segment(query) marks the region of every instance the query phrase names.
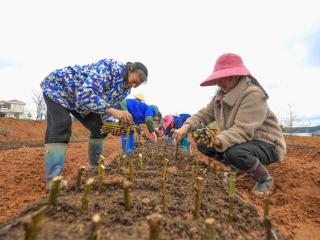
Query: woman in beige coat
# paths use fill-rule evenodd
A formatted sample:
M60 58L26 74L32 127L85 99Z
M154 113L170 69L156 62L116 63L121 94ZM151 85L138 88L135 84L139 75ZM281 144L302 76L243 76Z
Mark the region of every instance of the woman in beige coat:
M190 131L191 131L215 121L221 131L217 136L213 148L209 148L203 144L198 144L197 147L202 153L232 167L246 172L257 182L252 191L256 193L261 193L269 191L272 186L273 180L264 165L268 165L282 160L286 152L286 146L283 135L275 115L269 108L267 102L268 96L256 79L251 76L249 71L244 65L240 56L228 53L219 57L216 62L213 72L200 86L210 86L215 85L219 86L218 92L208 105L189 118L181 128L175 131L174 137L178 141Z

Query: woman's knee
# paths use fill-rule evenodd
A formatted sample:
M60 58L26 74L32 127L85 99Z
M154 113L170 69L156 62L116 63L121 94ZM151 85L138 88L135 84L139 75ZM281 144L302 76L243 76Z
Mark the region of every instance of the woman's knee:
M46 143L68 143L70 139L71 133L71 123L72 125L71 119L65 119L57 121L56 121L49 123L48 124L46 135Z
M232 147L228 149L227 149L224 154L224 158L228 163L237 168L241 170L247 170L251 168L255 163L257 159L248 152L236 147Z

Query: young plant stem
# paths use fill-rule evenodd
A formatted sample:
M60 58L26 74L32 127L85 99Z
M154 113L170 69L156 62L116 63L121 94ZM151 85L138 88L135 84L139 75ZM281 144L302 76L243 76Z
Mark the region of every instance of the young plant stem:
M100 240L101 238L101 232L99 227L101 219L100 215L98 214L94 214L92 217L92 225L91 229L90 240Z
M166 157L164 160L163 172L162 177L162 178L166 180L167 178L167 166L169 161Z
M92 190L92 186L94 182L94 178L89 178L86 183L85 185L85 189L82 199L82 208L81 206L82 211L85 211L89 209L89 197Z
M100 153L99 158L98 164L101 165L105 165L105 159L103 155L101 154Z
M236 174L233 170L232 172L230 172L228 177L229 177L228 185L229 201L229 216L231 222L234 218L234 202L235 198L236 182Z
M270 220L269 217L265 217L267 218L264 218L263 223L265 230L265 240L271 240L272 232L272 225Z
M48 210L47 206L44 206L39 209L26 217L23 221L25 232L25 240L33 240L37 239L37 236L39 232L41 229L43 223L44 217L45 212Z
M216 240L216 233L215 220L212 218L207 218L205 221L205 225L204 240Z
M129 161L129 171L131 183L134 183L135 181L135 174L134 163L132 159L130 160Z
M177 163L178 159L179 149L180 142L178 142L176 143L175 152L175 160Z
M192 188L194 188L195 182L195 165L193 165L192 168Z
M195 205L194 216L196 220L198 220L200 216L201 202L201 198L202 192L204 188L204 179L201 177L197 177L197 181L195 187Z
M98 183L98 192L100 193L102 189L104 179L105 175L105 166L104 164L100 164L98 168L99 168L98 173L99 173L98 180L99 178Z
M166 179L162 177L161 182L161 190L162 204L163 212L165 212L167 208L166 195Z
M62 179L62 176L57 176L53 178L51 187L49 195L47 204L48 208L52 206L56 205L57 201L57 195L58 197L60 183Z
M149 226L149 240L155 240L159 239L160 232L160 228L161 220L163 219L162 215L158 213L155 213L148 216L147 219Z
M197 158L195 161L195 176L198 176L199 168L199 161Z
M123 160L123 164L126 165L127 165L128 161L128 158L126 154L125 154L122 156Z
M144 163L142 154L140 152L139 154L139 170L142 171L143 171L144 167Z
M117 173L120 174L121 172L121 160L120 156L117 156L116 160L117 162Z
M77 179L76 190L79 191L80 191L83 181L82 177L85 170L85 166L80 166L78 169Z
M264 219L268 217L269 217L269 194L265 194L264 199L263 205L264 207L264 212L263 217Z
M163 156L165 159L166 155L167 143L166 141L164 145Z
M128 148L129 138L131 127L129 126L126 131L126 143L125 148L127 154Z
M130 191L131 183L129 181L125 180L123 182L124 197L125 199L125 210L127 210L127 211L131 209L131 200Z

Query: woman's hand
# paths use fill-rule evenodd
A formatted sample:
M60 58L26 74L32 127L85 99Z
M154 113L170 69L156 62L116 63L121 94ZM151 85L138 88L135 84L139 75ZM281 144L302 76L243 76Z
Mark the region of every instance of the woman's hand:
M154 142L157 142L157 136L155 132L155 131L151 133L149 133L148 138Z
M190 129L190 125L188 124L184 124L182 127L174 131L173 136L177 142L180 142L183 137L188 134L188 133Z
M214 142L214 145L218 147L218 148L221 147L221 142L217 137Z
M109 108L106 112L116 118L120 120L120 122L125 124L129 125L133 123L132 116L128 111L124 111L112 108Z

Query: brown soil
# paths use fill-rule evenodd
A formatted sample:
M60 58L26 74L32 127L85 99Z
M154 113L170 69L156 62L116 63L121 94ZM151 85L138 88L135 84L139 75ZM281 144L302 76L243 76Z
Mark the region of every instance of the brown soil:
M270 208L271 219L275 227L281 234L290 239L318 239L320 232L320 169L319 165L320 155L320 139L308 137L287 137L288 153L283 162L268 167L275 180L275 189L271 197L271 204ZM17 215L28 206L37 202L46 196L43 166L43 147L31 147L30 142L42 145L45 128L45 122L7 119L0 119L0 148L9 150L0 150L0 221L5 221ZM73 123L73 143L69 144L63 176L70 181L75 176L78 165L87 165L87 145L86 140L88 136L87 131L78 123ZM256 205L261 214L262 199L250 195L250 189L253 185L253 181L245 174L237 178L238 189L245 200ZM110 136L106 142L104 154L110 162L120 151L120 141L118 137ZM118 221L130 221L129 216L136 214L135 219L143 225L137 228L145 235L145 222L141 223L143 217L138 213L125 213L119 206L112 211L120 211ZM214 201L207 205L209 211L214 211L215 207L221 208L221 214L217 216L223 216L224 204ZM198 235L197 230L193 230L192 225L183 225L186 220L181 219L181 225L191 227L186 233ZM217 182L213 176L206 179L210 182L207 186L216 186ZM121 193L114 188L115 195L112 199L118 199L118 205L121 204L120 197ZM106 207L110 203L106 200L105 207L99 200L98 210ZM155 176L150 169L150 175L146 175L141 184L145 185L144 181L148 181L148 176ZM159 197L154 194L150 200L153 205ZM79 219L89 220L89 215L81 215ZM78 201L74 200L70 211L76 207ZM206 161L204 157L194 150L195 155ZM218 196L223 193L223 190L216 192L208 189ZM8 149L11 144L16 147L24 146L16 149ZM63 204L69 204L67 195L62 196L66 199ZM255 219L255 214L248 209L248 213L253 214L250 218ZM186 198L178 195L176 201ZM173 183L173 190L180 185ZM135 201L136 207L140 206L139 201ZM185 190L186 195L190 195L189 190ZM56 216L51 211L48 216ZM187 214L185 218L192 216L192 214ZM111 211L104 214L110 215ZM186 183L186 189L190 189ZM106 224L110 221L105 219ZM150 188L145 189L152 192ZM152 212L148 210L145 214ZM64 215L65 220L69 218ZM257 231L260 226L256 226ZM100 194L97 198L102 197Z
M91 198L89 210L81 212L81 199L83 195L83 190L79 193L74 184L59 196L58 204L46 214L45 226L39 234L39 239L88 239L90 235L90 219L93 213L101 213L102 220L100 228L103 239L148 239L149 232L146 217L154 212L160 212L164 218L161 224L161 239L201 239L202 233L202 226L205 218L214 216L216 221L217 239L263 239L263 229L258 212L254 207L238 198L235 199L234 218L230 220L227 188L222 179L217 174L210 171L206 174L206 181L204 190L202 194L201 215L198 222L193 218L194 200L194 189L192 185L192 167L194 160L189 154L181 154L177 161L175 161L175 146L160 140L157 144L146 143L140 151L145 158L144 162L145 170L135 173L135 180L131 189L132 207L131 211L125 211L123 193L121 182L123 178L129 178L128 174L129 170L128 163L122 162L122 167L119 172L117 161L113 161L108 167L107 174L101 193L97 195L97 184L93 189L95 196ZM170 159L169 165L170 169L166 183L166 201L167 207L165 212L162 208L161 182L163 165L162 161L164 157ZM24 234L23 224L15 224L21 216L9 222L14 225L3 237L7 239L23 238ZM138 169L138 153L129 154L128 159L135 161L135 169ZM84 179L97 176L96 168L85 173ZM206 165L201 165L202 169L206 168ZM41 203L32 209L43 205ZM20 215L23 217L27 211ZM172 171L173 167L177 170Z

